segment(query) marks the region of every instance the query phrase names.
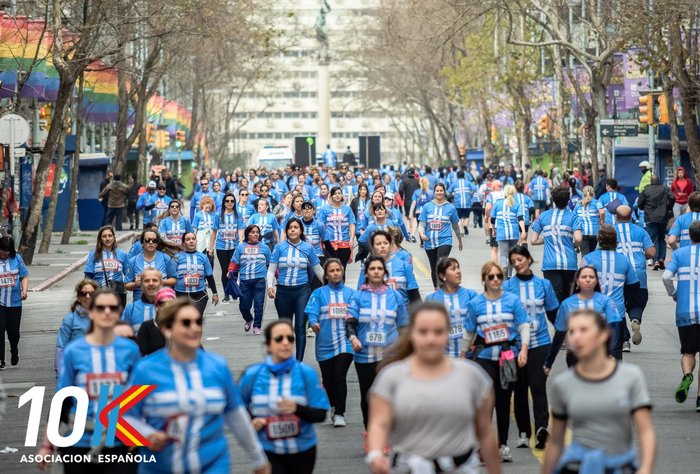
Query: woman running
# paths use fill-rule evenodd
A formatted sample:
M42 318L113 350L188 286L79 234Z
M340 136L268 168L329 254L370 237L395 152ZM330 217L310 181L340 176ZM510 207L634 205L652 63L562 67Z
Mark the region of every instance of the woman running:
M217 231L219 227L219 217L216 213L216 206L214 200L209 196L204 196L199 203L200 210L195 215L192 224L197 240L197 251L204 253L208 258L212 268L214 264L214 251Z
M512 462L508 444L511 396L516 376L515 360L520 368L527 364L530 335L530 319L517 296L502 290L504 275L502 268L494 262L488 262L482 266L481 277L485 292L478 295L469 302L463 347L463 352L473 345L472 358L484 368L491 378L495 389L495 405L499 445L499 454L503 462Z
M86 392L89 399L87 406L80 404L87 412L87 419L83 436L71 446L59 448L59 454L66 456L87 455L92 449L93 428L97 417L97 400L103 397L112 398L113 388L125 385L140 356L137 345L129 340L115 335L115 327L121 316L120 295L107 288L100 288L93 293L89 306L90 324L86 335L79 338L66 347L58 373L57 392L66 387L78 387ZM136 473L137 465L133 462L119 462L118 464L110 463L94 463L89 466L90 472L103 473L121 472L126 473ZM117 440L114 447L100 447L100 455L126 455L131 449ZM68 474L85 472L86 467L82 462L63 461L64 472ZM46 436L39 452L43 459L54 451L54 446L50 444ZM66 404L72 420L79 408L73 398L67 398ZM40 468L47 469L46 461L41 461Z
M181 214L181 207L179 201L170 201L167 212L161 215L161 219L158 228L158 232L161 238L177 246L182 246L182 237L187 232L192 232L193 230L192 226L189 220Z
M444 304L450 317L449 339L445 349L448 356L459 358L463 352L462 341L464 336L468 304L478 294L473 290L461 287L462 274L459 262L454 258L448 257L442 259L438 262L436 271L441 288L426 297L426 301L432 301Z
M418 223L423 206L432 200L432 195L430 192L430 183L426 177L421 177L419 181L419 188L415 190L410 198L411 200L411 206L409 211L410 219L410 234L415 237L417 235ZM423 246L423 242L421 241L421 247Z
M547 377L543 369L545 360L551 347L551 340L547 325L547 320L554 322L559 303L550 282L533 274L531 267L533 260L527 247L518 245L509 250L509 260L517 275L504 283L503 289L518 296L531 321L527 364L519 369L514 389L514 398L515 416L520 435L518 447L529 447L529 440L532 435L529 405L529 393L532 394L533 411L535 420L535 449L544 449L548 436L549 415L546 388Z
M178 297L186 297L198 306L203 316L209 298L206 289L208 285L212 292L212 300L215 306L219 303L219 299L211 265L207 256L196 250L197 240L195 233L190 232L185 234L183 238L183 246L184 250L173 257L173 266L175 270L177 278L177 282L174 288Z
M496 201L491 209L490 216L495 225L496 233L496 240L498 247L499 263L506 271L506 277L509 278L513 272L508 258L508 253L511 248L516 245L520 245L526 241L526 235L523 211L515 200L516 188L511 185L506 185L504 191L504 197Z
M436 270L438 261L443 258L449 256L452 248L452 231L456 234L459 244L458 248L461 253L463 249L462 235L459 229L459 219L455 207L445 199L445 184L437 183L434 188L434 195L433 200L423 206L419 219L419 234L423 243L431 268L431 277L435 292L438 286Z
M239 230L239 240L242 240L242 235L243 231L248 224L250 218L256 211L252 204L249 203L249 192L246 188L246 190L241 190L238 194L238 202L236 205L236 210L238 215L242 222L242 224Z
M65 349L69 343L86 334L90 324L89 309L92 296L99 286L94 280L88 279L83 279L75 285L75 299L71 305L70 311L63 319L58 332L55 357L55 369L57 373L59 369L62 365Z
M109 225L101 227L98 231L96 246L94 250L90 251L85 264L84 271L85 278L87 278L97 281L101 288L109 287L115 289L120 296L120 300L122 308L126 305L127 296L124 284L129 264L127 254L119 248L116 240L114 228Z
M373 217L358 239L359 251L356 260L360 261L360 260L364 259L371 249L370 240L371 236L378 230L385 230L390 226L394 225L393 221L387 219L387 209L383 204L371 205Z
M343 204L343 196L342 191L338 186L331 189L331 199L329 205L319 210L318 218L321 227L325 229L325 235L324 246L329 255L337 258L342 262L344 269L347 265L354 245L355 231L356 224L355 217L349 206Z
M163 286L174 286L177 281L171 258L157 249L161 242L158 233L154 230L147 230L142 232L141 236L139 240L142 247L142 252L135 256L130 258L126 274L125 287L128 291L133 291L133 301L136 302L140 300L142 295L141 284L141 274L145 268L154 268L160 271L162 279Z
M296 218L300 220L303 218L302 206L305 200L302 194L294 194L292 200L291 210L287 214L281 223L281 227L283 230L286 226L286 223L292 218ZM285 240L286 236L284 232L282 232L281 240Z
M364 231L370 224L373 220L374 214L374 207L376 206L383 205L383 199L384 195L382 190L376 190L371 193L371 197L368 206L366 206L364 212L361 217L361 220L357 221L357 225L356 228L359 227L358 233L362 234Z
M555 473L568 474L598 472L649 474L653 471L657 444L651 414L651 402L642 370L633 365L619 361L609 356L610 332L606 319L599 313L590 309L579 309L571 314L568 321L567 339L578 360L576 366L554 378L551 383L552 435L545 454L542 472L546 474ZM570 445L564 446L567 426L571 427L572 439ZM634 435L635 430L639 445L639 453L634 447Z
M492 382L487 374L474 362L447 357L451 319L441 302L425 302L413 308L408 328L382 363L382 368L371 390L370 408L371 414L368 430L368 452L365 460L374 474L402 473L431 473L440 472L475 474L479 472L480 457L489 473L501 473L495 435L491 420L493 408ZM390 445L392 453L388 459L385 454Z
M350 205L356 220L356 239L360 237L361 233L364 229L361 224L364 220L365 213L369 207L370 203L370 196L368 188L366 184L362 183L357 185L357 194L353 199Z
M321 282L323 278L323 271L312 245L306 242L301 221L293 216L287 223L285 229L286 240L277 244L274 248L267 273L267 291L269 298L274 299L275 307L279 318L284 318L294 322L296 337L296 356L299 361L303 360L306 343L306 318L304 310L308 302L310 295L311 271ZM275 275L279 268L279 275Z
M142 450L147 457L154 455L156 462L140 464L139 473L182 472L222 473L231 471L232 467L224 426L228 427L247 455L254 473L262 474L270 471L267 459L251 425L250 417L240 399L239 391L231 376L230 369L223 358L201 349L203 318L197 305L182 298L167 303L159 312L159 324L168 340L167 348L139 361L133 372L131 382L132 386L147 385L153 387L152 392L129 411L126 420L152 444Z
M275 216L269 213L271 207L267 199L258 199L258 212L252 215L248 221L248 225L257 225L261 232L260 241L267 245L271 252L274 246L279 240L279 224Z
M389 277L384 258L373 255L365 259L364 268L365 282L350 301L349 316L346 322L346 333L354 352L354 361L360 386L361 408L365 429L368 422L368 392L376 376L377 366L383 357L384 350L398 338L398 329L407 325L408 319L402 295L386 284Z
M581 256L585 256L595 250L597 245L597 237L601 222L601 215L604 215L604 209L598 200L594 198L595 194L594 188L590 186L583 187L583 198L576 203L573 211L579 218L582 228L582 233L583 239L580 248Z
M228 267L228 277L235 279L240 278L241 295L239 305L242 316L245 322L243 331L248 332L252 326L254 335L260 335L261 331L265 301L267 268L271 258L271 253L267 245L260 241L260 229L255 223L246 227L243 240L235 250ZM255 318L251 313L251 309L254 305Z
M310 327L316 335L315 352L322 376L323 385L330 401L331 411L331 417L334 427L346 427L345 415L347 391L347 374L353 359L352 347L346 337L345 322L349 315L348 306L355 292L350 288L344 285L344 273L341 262L337 259L329 259L324 266L324 277L327 284L313 292L305 309Z
M561 302L554 322L555 332L550 351L544 365L547 375L551 368L566 336L567 326L570 314L579 309L589 309L604 315L611 333L609 339L613 345L620 337L620 327L622 319L618 312L614 303L609 297L602 293L596 269L591 266L583 266L577 272L575 278L574 294ZM566 358L569 367L576 363L576 358L573 352L569 351Z
M217 258L222 272L221 276L222 288L225 290L228 283L227 271L229 263L238 244L239 238L239 231L244 225L236 209L236 201L233 193L227 193L223 198L223 203L219 219L219 228L217 232L216 241L215 245ZM223 302L228 302L230 297L226 294Z
M319 192L317 196L312 200L314 200L316 209L320 210L320 209L329 204L329 189L327 184L323 183L319 185Z
M317 438L313 424L323 422L330 407L327 396L320 383L314 369L302 363L294 358L294 329L288 320L278 320L267 325L265 329L265 343L268 354L263 363L253 365L245 370L240 381L241 399L252 415L252 426L258 433L259 439L272 466L272 474L311 474L315 466Z
M324 231L316 217L316 212L312 201L307 201L302 204L302 211L303 217L301 220L303 227L303 232L306 238L307 242L313 246L316 255L320 262L321 266L323 266L325 261L325 257L322 243ZM311 285L311 289L314 290L322 286L322 281L314 276Z

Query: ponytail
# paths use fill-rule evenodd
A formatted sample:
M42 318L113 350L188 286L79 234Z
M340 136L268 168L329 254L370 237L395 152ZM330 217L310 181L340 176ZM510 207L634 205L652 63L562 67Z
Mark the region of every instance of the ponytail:
M506 203L509 207L513 207L515 203L514 197L516 189L513 185L507 185L504 191Z
M595 192L592 186L585 186L583 189L584 198L581 202L581 204L584 208L588 206L588 205L592 200Z

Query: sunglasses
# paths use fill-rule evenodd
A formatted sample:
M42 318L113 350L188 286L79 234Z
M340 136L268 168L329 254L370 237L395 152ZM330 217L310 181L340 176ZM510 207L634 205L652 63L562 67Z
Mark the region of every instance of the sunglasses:
M203 183L199 183L202 185L200 186L206 186L210 184L207 182Z
M304 210L310 210L314 209L313 206L307 205L306 206L302 206L301 209Z
M81 297L89 297L95 292L93 291L79 291L78 294Z
M178 209L181 207L178 205L171 205L170 208L173 209Z
M228 203L235 203L235 200L229 199L227 199L223 202Z
M203 323L203 318L201 317L197 319L184 319L180 320L180 322L184 327L189 328L193 323L200 327L202 327Z
M247 196L250 194L246 193L240 193L240 196Z
M144 241L144 243L151 243L151 244L159 242L156 240L158 239L150 238L145 238Z
M166 188L164 187L158 187L157 190L166 190Z
M503 274L489 274L487 277L488 281L501 280L503 280L504 276Z
M104 312L108 309L112 312L118 312L119 308L120 308L119 305L96 305L95 304L94 309L99 312Z
M295 336L293 335L289 335L283 336L285 335L279 335L281 336L277 336L272 340L276 343L280 343L286 338L287 340L290 344L295 342Z

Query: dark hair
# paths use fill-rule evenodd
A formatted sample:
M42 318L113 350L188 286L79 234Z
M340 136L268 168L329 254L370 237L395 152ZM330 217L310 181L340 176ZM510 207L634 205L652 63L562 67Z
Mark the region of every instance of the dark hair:
M368 280L367 276L368 270L372 262L378 261L381 263L385 273L385 279L389 277L389 272L388 272L384 258L372 254L365 259L364 266L364 272L366 281Z
M185 240L187 235L191 234L195 236L196 239L196 233L193 231L188 231L190 232L185 232L182 236L182 245L184 250L184 246Z
M270 345L272 338L272 331L276 326L281 325L286 325L292 332L294 335L294 328L290 320L286 319L278 319L266 325L264 329L264 339L265 345Z
M700 243L700 221L693 221L689 227L689 236L692 242L695 243Z
M334 187L330 189L329 195L332 196L338 191L340 191L342 195L342 191L341 187L337 186L334 186Z
M259 226L255 224L251 224L246 227L244 231L244 241L247 242L248 242L249 235L255 227L256 228L258 229L258 232L260 232L260 228Z
M523 193L524 191L524 185L523 181L519 179L519 180L516 181L514 185L518 193Z
M618 183L616 179L614 178L608 178L606 181L607 187L608 185L611 189L616 190L618 189Z
M305 241L306 237L304 233L304 226L302 222L299 218L295 217L291 217L287 222L285 226L285 234L287 234L290 226L291 224L296 223L299 225L300 229L300 240Z
M462 179L465 178L465 172L463 170L459 170L458 172L457 170L457 177L458 179Z
M592 270L596 278L596 285L593 291L601 292L600 283L598 278L597 269L590 265L584 265L578 269L575 275L574 282L574 287L573 294L580 293L581 289L578 285L577 281L582 271L587 269Z
M560 186L556 188L552 191L552 200L558 209L566 209L567 205L570 198L570 188L564 188Z
M527 247L523 245L516 245L509 250L508 257L509 263L511 258L514 255L519 255L524 257L529 260L531 265L534 261Z
M374 232L373 232L371 236L370 237L370 244L373 248L374 244L374 241L377 236L384 236L388 241L390 245L393 241L393 237L387 231L383 230L378 230Z
M113 251L117 249L116 233L114 228L110 225L106 225L101 227L98 231L95 250L94 255L94 261L96 262L102 259L103 246L101 238L103 233L108 230L112 232L114 239Z
M403 241L403 235L401 231L398 227L392 226L388 226L385 230L392 238L392 244L395 244L398 248L402 248L401 245Z
M16 253L15 244L13 238L9 236L0 237L0 250L3 251L9 252L9 258L16 258Z
M608 328L608 325L605 317L600 313L592 309L577 309L568 314L567 326L571 322L572 318L577 317L588 317L592 318L596 327L601 331L608 332L609 336L604 345L606 353L609 357L611 355L610 348L610 341L612 336Z
M154 233L156 236L156 244L160 244L160 239L159 235L157 231L153 229L144 229L140 235L139 240L141 244L143 244L145 239L145 234L148 233Z
M435 184L433 188L433 193L437 187L442 187L443 191L446 191L446 187L445 187L444 183L439 182Z
M438 279L441 286L446 282L442 279L440 277L441 274L445 274L448 269L454 265L460 266L459 262L456 258L448 257L444 257L439 260L436 266L436 275Z
M383 204L372 204L372 211L373 213L377 211L375 210L381 209L385 211L387 210L386 206Z
M693 191L689 196L688 201L688 205L691 211L694 212L700 212L700 191Z
M331 264L335 264L339 265L344 276L345 270L342 265L342 262L337 258L330 258L325 261L323 266L324 274L324 283L327 283L326 273L328 268Z
M95 280L87 278L84 278L76 284L75 289L76 298L70 307L70 311L75 311L76 307L80 304L78 300L78 294L85 286L89 285L93 287L95 291L100 288L99 284Z
M229 191L230 192L226 192L222 200L222 203L220 217L220 222L224 222L225 210L225 206L224 201L229 197L233 198L234 202L233 209L233 214L235 217L237 221L239 217L237 210L236 209L236 199L234 194Z
M615 228L607 224L602 224L600 227L597 238L599 246L601 250L615 251L617 247L617 234Z
M121 316L123 309L120 296L116 292L110 288L97 288L93 294L91 298L89 310L95 309L96 301L99 296L106 295L111 295L117 300L118 310L119 315ZM94 331L94 323L91 319L88 328L86 332L88 335Z

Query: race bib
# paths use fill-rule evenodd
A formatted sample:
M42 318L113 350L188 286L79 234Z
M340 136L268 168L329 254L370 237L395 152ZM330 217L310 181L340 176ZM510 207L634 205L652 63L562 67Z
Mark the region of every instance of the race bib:
M496 325L490 326L483 329L484 339L487 344L493 344L509 340L509 330L507 324L498 324Z
M168 239L169 241L176 245L181 245L182 243L182 236L180 235L172 235L168 237Z
M103 261L103 269L107 271L115 271L119 270L120 263L118 260L114 259L106 259L104 260Z
M260 250L259 247L255 246L245 246L244 249L244 255L258 255Z
M199 274L185 274L184 279L184 285L187 287L197 287L200 285L200 281L201 275Z
M462 338L464 333L464 329L463 324L459 323L461 324L452 324L450 328L450 333L449 337L452 339L457 339Z
M113 388L122 384L122 374L117 372L113 373L91 373L86 375L86 386L88 395L90 399L99 399L100 390L103 385L109 385L109 397L111 398L113 394Z
M386 285L390 287L395 290L397 289L397 280L394 278L390 278L386 280Z
M4 288L11 287L15 286L15 275L11 274L2 274L4 275L0 275L0 288Z
M538 330L539 328L539 322L537 318L531 320L530 325L531 331L534 332Z
M156 205L155 203L155 208L160 210L164 210L167 209L168 205L163 201L157 201Z
M168 418L165 428L165 432L171 440L178 442L182 442L184 439L186 433L187 425L189 421L189 416L186 414L177 414L179 415L174 415Z
M384 346L386 343L386 336L384 332L376 331L372 331L367 333L367 341L368 345L373 346Z
M346 319L348 315L348 303L332 303L328 305L328 310L329 318L334 319Z
M432 231L441 231L442 229L443 222L440 220L430 220L429 223L429 229Z
M220 230L219 233L220 234L222 239L225 240L235 240L237 236L237 231L233 230Z
M272 440L290 438L298 436L300 432L300 423L299 418L293 415L284 415L280 416L272 416L267 418L266 431L268 438Z

